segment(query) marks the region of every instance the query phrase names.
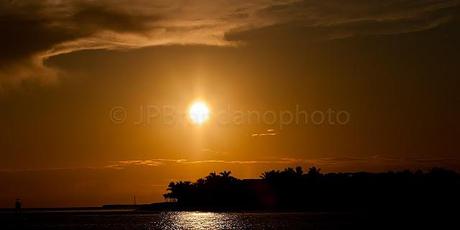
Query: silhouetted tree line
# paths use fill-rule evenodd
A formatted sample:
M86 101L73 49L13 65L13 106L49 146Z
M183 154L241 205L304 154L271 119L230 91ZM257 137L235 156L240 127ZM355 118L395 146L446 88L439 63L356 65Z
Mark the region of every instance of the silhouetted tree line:
M418 171L414 172L408 171L377 173L360 172L354 173L321 173L320 169L313 167L306 172L300 167L294 168L287 168L281 171L275 170L264 172L259 179L238 179L232 176L230 171L224 171L220 173L211 173L204 178L199 179L194 183L186 181L171 182L167 188L169 192L163 195L167 199L174 202L175 206L179 208L206 208L252 210L348 210L373 208L378 209L422 209L444 208L448 206L458 207L460 192L460 176L456 172L440 168L434 168L427 172Z

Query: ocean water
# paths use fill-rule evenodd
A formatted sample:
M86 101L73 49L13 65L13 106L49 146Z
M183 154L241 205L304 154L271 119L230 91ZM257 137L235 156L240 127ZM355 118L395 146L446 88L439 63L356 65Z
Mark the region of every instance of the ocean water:
M172 212L150 213L122 212L113 211L109 212L81 211L59 211L55 212L45 211L38 211L19 214L7 213L0 214L0 229L61 229L65 230L82 229L108 229L112 230L131 229L204 229L208 230L219 229L346 229L352 228L361 221L359 216L341 213L231 213L209 212Z

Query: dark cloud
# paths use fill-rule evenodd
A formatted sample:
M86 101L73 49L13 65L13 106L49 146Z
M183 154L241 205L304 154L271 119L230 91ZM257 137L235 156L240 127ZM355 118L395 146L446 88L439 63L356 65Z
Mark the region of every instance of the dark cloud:
M87 49L122 49L171 44L235 45L237 41L227 40L226 34L257 29L275 25L294 25L296 29L311 28L320 31L318 38L332 38L366 34L383 34L402 33L430 29L448 21L457 11L459 0L394 0L384 1L374 0L370 1L354 0L344 2L339 0L313 1L309 0L299 1L292 0L280 1L261 0L251 1L213 1L209 0L195 1L173 1L159 0L155 1L137 0L130 1L126 0L116 1L70 0L66 1L52 0L35 1L31 0L16 1L12 0L1 0L0 5L0 30L3 34L0 38L0 86L6 82L16 82L29 78L56 78L57 72L43 65L43 61L50 56Z
M145 23L155 22L157 17L150 15L137 14L126 12L121 7L112 7L101 2L89 1L80 2L74 1L25 1L1 1L0 6L0 29L2 33L0 40L1 53L0 60L0 81L16 81L28 78L46 78L55 77L56 72L43 65L43 60L60 52L69 52L80 49L91 48L89 44L85 47L71 47L67 50L57 49L59 45L82 39L92 39L103 31L111 31L121 33L142 33L150 30ZM102 41L93 45L103 47Z
M346 37L357 35L380 34L392 34L412 32L425 30L437 27L441 24L449 21L459 10L459 0L444 1L424 0L417 1L409 0L393 0L385 1L373 0L369 1L355 0L346 1L334 0L315 1L309 0L304 0L288 4L280 4L270 6L258 12L263 15L269 15L278 22L297 26L297 29L306 28L311 31L320 32L319 36L323 39L330 39Z
M91 34L99 31L100 30L110 30L120 32L141 32L150 30L148 24L154 22L159 19L159 18L154 15L140 15L129 12L125 12L121 9L108 6L98 3L86 3L84 4L78 4L74 13L68 18L66 23L75 29L79 28L86 34Z

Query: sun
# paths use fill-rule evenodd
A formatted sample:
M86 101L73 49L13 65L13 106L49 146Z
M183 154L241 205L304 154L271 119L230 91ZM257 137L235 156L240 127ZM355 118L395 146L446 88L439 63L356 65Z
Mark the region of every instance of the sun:
M201 101L197 101L193 103L192 104L189 108L188 113L190 119L193 123L197 125L201 125L205 123L209 118L210 116L210 112L209 108L205 102Z

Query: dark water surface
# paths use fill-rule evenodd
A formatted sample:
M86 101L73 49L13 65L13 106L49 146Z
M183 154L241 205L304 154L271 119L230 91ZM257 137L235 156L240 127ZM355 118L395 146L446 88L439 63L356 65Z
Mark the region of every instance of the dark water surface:
M25 212L19 215L12 213L0 213L1 229L61 229L65 230L80 229L109 229L113 230L126 229L205 229L209 230L216 229L341 229L355 226L363 217L355 214L339 213L228 213L206 212L174 212L146 213L106 211L36 211L34 212Z
M399 212L395 209L377 213L359 212L323 212L301 213L252 213L230 212L156 212L141 212L122 210L56 210L52 211L36 210L28 210L18 214L11 211L0 211L0 230L9 229L32 229L70 230L79 229L85 230L92 229L108 229L112 230L131 229L204 229L209 230L220 229L340 229L459 229L460 214L452 211L442 212L438 211L426 213L423 209L418 212Z

